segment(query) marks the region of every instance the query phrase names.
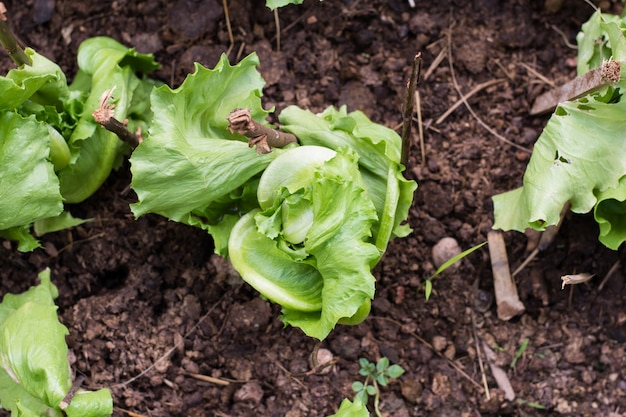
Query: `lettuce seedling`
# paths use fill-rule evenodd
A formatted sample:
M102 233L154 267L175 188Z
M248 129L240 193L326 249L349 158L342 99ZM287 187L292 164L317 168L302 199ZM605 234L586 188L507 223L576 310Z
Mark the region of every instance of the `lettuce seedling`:
M523 231L528 227L541 230L550 225L558 224L562 208L569 202L574 213L586 213L592 211L600 229L599 240L610 249L617 249L626 239L626 149L626 102L622 93L626 87L626 82L623 77L617 84L606 86L579 99L560 103L536 143L525 174L522 187L493 197L495 222L493 227L498 229ZM610 59L621 63L626 60L625 17L603 14L598 10L583 26L577 37L578 45L578 73L583 74Z
M29 63L12 70L0 80L0 236L20 241L19 250L28 251L40 246L30 233L30 227L35 222L40 223L38 230L58 229L75 225L82 221L63 213L65 203L79 203L95 192L129 149L112 134L98 127L90 114L98 105L99 96L107 89L116 86L117 96L116 116L128 120L131 127L143 126L150 117L149 94L154 82L137 76L137 72L149 72L157 67L151 56L139 54L109 38L99 37L86 40L79 48L78 57L79 70L72 84L68 85L65 75L58 65L29 48L24 51Z
M45 416L54 417L104 417L112 414L112 398L108 389L102 389L94 392L81 390L72 392L72 381L68 359L68 348L64 339L69 330L58 321L54 300L58 295L57 288L50 282L50 271L46 270L39 274L40 284L21 294L16 295L10 294L5 295L0 306L0 386L0 407L10 410L12 417L22 416L27 417Z
M371 122L363 113L330 108L319 115L290 106L281 113L282 129L298 136L299 142L264 153L251 148L246 137L229 129L227 118L234 109L248 108L253 122L263 125L268 112L261 107L261 93L264 81L256 69L258 57L252 54L233 67L224 55L213 71L196 64L195 72L175 91L164 85L154 90L151 97L154 115L149 137L136 148L131 158L132 186L140 200L130 207L136 216L152 212L186 224L203 228L213 236L216 253L229 258L242 278L269 300L281 304L284 322L302 329L309 336L324 339L337 323L356 324L368 315L375 288L375 279L371 271L381 258L390 239L407 235L411 231L403 222L407 218L416 184L403 178L401 160L401 139L394 131Z

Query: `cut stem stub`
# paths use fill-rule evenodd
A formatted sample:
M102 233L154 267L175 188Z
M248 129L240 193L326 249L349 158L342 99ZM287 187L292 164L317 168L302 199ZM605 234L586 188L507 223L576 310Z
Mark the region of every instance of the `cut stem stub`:
M549 91L543 94L536 99L530 112L531 115L542 114L551 111L555 108L562 102L575 99L590 93L604 86L614 84L620 81L621 62L608 59L599 67L575 78L569 82L555 89Z
M231 132L240 134L249 138L248 146L252 147L256 145L256 150L258 154L265 154L270 153L274 147L280 148L292 143L296 143L297 139L294 135L274 129L272 129L259 123L252 118L250 113L250 109L235 109L229 114L228 118L229 124L228 128Z
M110 100L115 87L104 92L101 97L99 106L92 114L96 122L109 131L115 134L124 142L131 146L132 149L135 149L143 139L140 130L136 133L131 132L127 127L127 121L121 122L114 117L114 112L115 104L110 103Z
M31 65L32 63L31 59L26 54L19 44L18 40L9 27L7 22L7 18L6 14L7 10L4 3L0 2L0 43L14 63L19 66L26 65Z

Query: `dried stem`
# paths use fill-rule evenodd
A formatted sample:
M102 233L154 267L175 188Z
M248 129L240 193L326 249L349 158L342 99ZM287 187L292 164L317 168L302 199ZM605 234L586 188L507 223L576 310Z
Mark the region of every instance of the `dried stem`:
M620 81L620 73L621 65L619 61L607 60L599 67L582 75L575 78L569 82L540 96L536 99L530 112L531 115L542 114L553 110L560 103L566 101L575 99L592 92L604 86L614 84Z
M259 123L252 119L249 109L237 109L232 111L228 117L229 125L228 127L231 132L235 132L250 138L249 143L250 147L256 145L257 154L267 154L275 147L283 147L291 143L296 143L297 139L294 135L277 130L269 128Z
M73 383L70 389L59 405L60 410L65 410L70 404L73 398L77 392L84 381L85 378L80 374Z
M234 46L234 38L233 34L230 20L228 4L227 0L223 0L223 6L225 17L228 35L229 37L230 44L228 49L226 55L229 56L231 51Z
M137 133L130 132L127 127L127 121L121 122L114 117L114 112L115 104L110 103L110 101L114 88L105 91L100 98L100 105L92 114L96 122L109 131L115 134L124 142L130 145L132 149L135 149L143 140L140 129Z
M278 8L274 9L274 17L276 29L276 33L277 51L280 52L281 48L281 33L280 22L278 12Z
M405 100L402 133L402 143L401 162L406 168L410 152L411 142L410 138L412 121L412 117L414 109L415 92L416 87L419 83L419 77L421 69L421 51L415 55L412 67L412 70L407 89Z
M2 2L0 2L0 43L6 51L15 64L19 66L26 65L32 65L31 59L27 56L17 40L17 39L7 24L6 8Z

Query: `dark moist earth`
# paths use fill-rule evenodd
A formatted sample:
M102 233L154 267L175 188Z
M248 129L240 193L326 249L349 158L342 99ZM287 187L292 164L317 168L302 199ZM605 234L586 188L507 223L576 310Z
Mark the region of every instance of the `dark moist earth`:
M57 62L71 75L76 71L75 57L79 43L90 36L108 35L143 52L153 52L163 66L154 76L176 87L192 69L195 60L210 68L227 49L232 62L255 50L260 55L262 73L267 81L263 104L278 111L291 103L315 111L344 103L369 115L375 121L398 129L405 88L414 54L422 51L421 112L425 127L425 164L416 137L407 176L420 182L409 219L413 234L391 243L385 257L374 271L378 281L371 317L357 327L338 327L321 345L295 328L282 328L278 307L263 300L223 260L212 254L212 240L206 233L150 214L135 221L128 208L137 198L129 188L129 164L114 173L95 196L69 209L76 216L95 219L89 224L41 238L45 248L21 255L11 241L0 244L0 294L22 291L37 283L36 273L49 266L59 291L59 318L68 327L72 369L86 377L86 388L111 387L117 416L324 416L334 413L344 396L352 398L351 383L358 379L358 358L376 360L384 355L407 372L382 390L381 409L385 416L467 416L490 415L527 416L626 416L626 311L624 307L624 266L618 268L600 291L599 284L625 251L612 252L597 242L598 229L590 216L567 215L555 243L515 278L527 312L508 322L497 319L488 249L483 248L435 280L431 301L425 302L423 282L433 273L432 248L442 237L454 237L464 249L485 241L493 221L491 196L519 186L529 155L491 135L463 105L442 121L437 121L459 98L454 81L464 93L487 81L499 80L498 84L483 88L468 101L476 113L493 131L530 150L548 118L528 116L529 106L539 93L574 78L576 51L568 46L593 9L583 1L568 1L556 14L542 1L418 1L415 9L404 0L309 1L279 11L282 32L278 51L274 18L261 1L228 0L234 43L230 48L221 0L144 1L16 1L6 3L14 28L24 42ZM507 402L486 362L482 372L477 353L477 339L495 351L495 364L506 372L517 398ZM526 236L512 232L504 234L512 269L526 257ZM591 282L561 291L560 275L587 272L597 275ZM330 350L335 364L322 370L312 360L317 348ZM621 12L620 1L602 1L604 11ZM0 62L3 74L12 66L5 55ZM215 378L214 382L198 380L197 374Z

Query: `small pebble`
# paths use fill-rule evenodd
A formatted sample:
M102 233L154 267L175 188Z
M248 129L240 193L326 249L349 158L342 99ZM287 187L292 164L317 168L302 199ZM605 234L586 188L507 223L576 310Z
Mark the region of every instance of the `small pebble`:
M319 374L328 374L332 370L333 366L330 364L334 357L333 353L329 350L324 348L321 348L317 350L316 360L310 364L312 368L319 368Z
M235 393L233 398L235 402L251 402L256 404L260 403L262 399L264 394L263 390L261 386L258 382L253 381L245 384L238 390Z
M441 336L434 336L432 340L432 345L435 351L441 352L446 346L447 345L447 341L445 337Z
M435 267L438 268L447 261L452 258L458 255L462 252L460 247L458 243L454 238L448 237L444 237L433 247L432 252L432 257ZM448 268L450 270L454 270L458 269L459 263L455 263Z

